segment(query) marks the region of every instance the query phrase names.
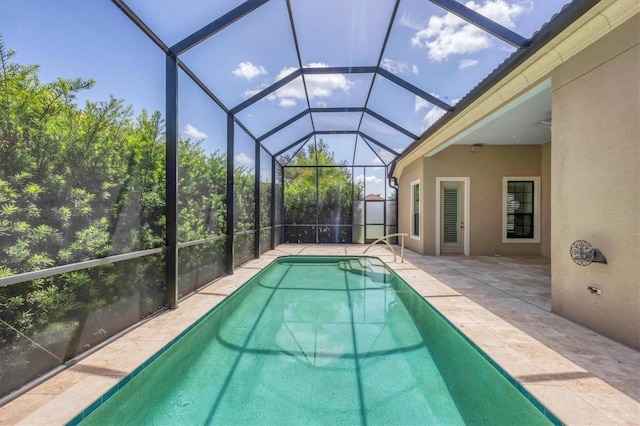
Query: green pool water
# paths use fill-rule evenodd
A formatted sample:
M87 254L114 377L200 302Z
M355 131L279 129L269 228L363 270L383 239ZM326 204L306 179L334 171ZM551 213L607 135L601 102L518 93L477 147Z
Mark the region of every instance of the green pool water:
M555 418L478 350L403 281L375 257L318 257L292 256L280 258L266 268L123 381L76 417L70 424L167 425L230 424L361 425L370 424L448 424L527 425L560 423Z

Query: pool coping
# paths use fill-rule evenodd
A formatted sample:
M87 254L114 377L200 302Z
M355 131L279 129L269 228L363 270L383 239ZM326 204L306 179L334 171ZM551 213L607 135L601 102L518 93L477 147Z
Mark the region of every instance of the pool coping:
M382 247L369 254L381 259L435 308L448 321L538 401L565 424L640 424L640 404L604 381L591 375L579 366L422 270L408 260L393 262L393 255ZM111 389L123 386L122 381L171 342L275 258L286 255L299 254L306 249L308 254L329 254L352 255L361 254L367 246L349 245L345 246L281 245L236 270L234 275L226 276L182 301L178 309L164 312L0 408L0 424L66 424ZM585 376L583 380L563 380L563 375L569 378Z

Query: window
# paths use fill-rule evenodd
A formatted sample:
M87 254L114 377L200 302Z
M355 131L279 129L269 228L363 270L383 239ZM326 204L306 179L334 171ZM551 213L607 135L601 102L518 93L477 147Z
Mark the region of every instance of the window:
M539 215L540 209L540 177L505 177L503 180L503 242L525 242L536 243L540 241L539 233L540 223L540 219Z
M418 180L411 183L411 221L410 219L411 227L411 238L419 238L420 234L420 181Z
M534 185L533 181L508 181L507 186L507 238L533 238L534 231L533 216L534 203L533 202L533 189Z

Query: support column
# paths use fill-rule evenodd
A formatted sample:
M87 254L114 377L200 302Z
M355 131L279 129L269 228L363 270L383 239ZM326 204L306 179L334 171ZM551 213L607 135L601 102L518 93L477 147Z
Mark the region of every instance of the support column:
M284 240L285 225L284 227L285 219L285 212L284 208L285 200L285 191L284 187L285 183L285 170L282 166L281 171L282 181L280 187L280 193L282 202L280 206L277 207L280 208L281 217L282 233L282 237Z
M226 222L227 226L226 241L226 248L227 274L233 274L234 268L234 207L235 199L234 176L234 125L233 114L229 113L227 115L227 153L226 188L226 203L227 209Z
M167 303L170 308L174 309L178 307L178 231L177 227L178 215L178 65L176 56L170 53L166 57L166 156L165 160L166 174L166 265Z
M254 255L256 259L261 257L260 256L261 221L261 202L260 189L261 167L261 151L260 144L254 140L255 148L255 158L254 165L255 163L254 173L255 177L254 198L254 215L255 213L254 222L255 235L254 242Z
M276 161L275 156L271 156L271 204L270 213L271 215L270 220L271 230L272 228L271 237L271 249L275 249L276 245L276 222L275 220L276 212Z
M316 166L315 170L316 174L316 182L315 205L315 243L318 244L319 242L319 180L320 178L319 173L319 169L317 161L317 147L316 150Z

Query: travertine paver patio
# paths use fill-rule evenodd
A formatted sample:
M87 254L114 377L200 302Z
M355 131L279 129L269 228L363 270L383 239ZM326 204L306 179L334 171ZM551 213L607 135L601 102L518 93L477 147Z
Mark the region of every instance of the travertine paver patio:
M539 258L475 257L445 257L425 256L406 250L404 263L398 257L395 263L387 247L380 246L372 249L366 254L380 257L423 296L566 424L640 424L640 353L550 312L550 268L547 260ZM166 311L11 402L0 408L0 424L63 424L69 420L252 276L278 256L290 254L361 254L367 247L358 245L314 245L284 244L239 268L233 276L225 277L183 301L178 310Z

